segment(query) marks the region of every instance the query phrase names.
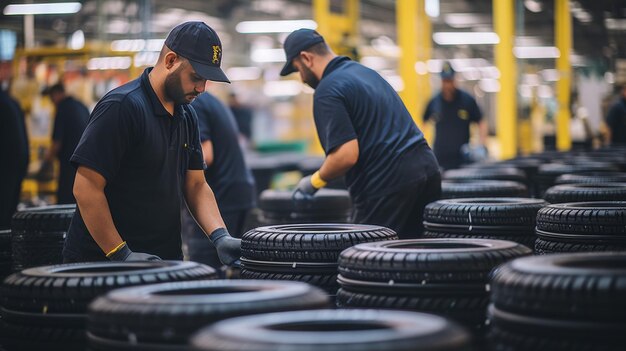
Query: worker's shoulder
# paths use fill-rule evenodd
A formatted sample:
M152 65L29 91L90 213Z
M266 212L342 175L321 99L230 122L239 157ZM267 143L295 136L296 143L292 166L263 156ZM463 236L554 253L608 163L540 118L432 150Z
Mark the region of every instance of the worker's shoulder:
M361 64L354 61L347 60L342 63L320 81L319 85L316 89L316 96L322 96L327 94L340 93L356 93L360 91L363 86L385 80L377 72Z
M133 80L110 91L101 99L99 103L113 104L118 103L123 106L128 107L140 107L149 103L149 100L142 88L139 80Z

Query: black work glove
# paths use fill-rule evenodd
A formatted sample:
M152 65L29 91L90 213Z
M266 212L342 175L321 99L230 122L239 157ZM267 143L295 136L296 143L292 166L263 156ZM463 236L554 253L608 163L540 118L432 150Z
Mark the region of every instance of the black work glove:
M111 261L157 261L162 259L157 256L145 253L135 252L131 251L127 244L124 243L122 247L113 253L106 256Z
M241 248L241 239L237 239L232 237L225 228L218 228L210 234L209 239L217 249L218 257L223 264L230 266L237 266L240 264Z
M291 197L295 200L301 200L313 198L312 197L319 189L314 187L311 181L312 176L310 175L302 178L297 185Z

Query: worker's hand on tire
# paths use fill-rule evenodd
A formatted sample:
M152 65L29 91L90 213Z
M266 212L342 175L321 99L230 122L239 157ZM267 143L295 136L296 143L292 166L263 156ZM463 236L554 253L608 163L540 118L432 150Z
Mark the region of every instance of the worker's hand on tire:
M232 237L225 228L219 228L212 232L209 238L216 248L220 261L224 264L230 266L236 266L239 264L241 255L241 239L237 239Z
M308 199L312 198L317 191L319 189L314 187L311 181L312 176L310 175L302 178L299 182L296 187L292 196L294 200L301 200Z
M112 261L154 261L161 260L161 258L155 255L144 253L138 252L134 252L129 248L127 244L124 243L119 249L114 252L107 255L107 258Z

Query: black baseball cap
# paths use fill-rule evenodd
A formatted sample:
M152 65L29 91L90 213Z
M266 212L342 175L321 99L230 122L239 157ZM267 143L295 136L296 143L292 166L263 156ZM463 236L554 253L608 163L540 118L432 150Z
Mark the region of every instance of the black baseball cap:
M455 74L456 73L451 64L449 61L445 61L442 65L442 69L440 74L441 78L441 79L445 79L449 80L454 78Z
M180 24L171 30L165 41L165 45L175 53L189 60L196 73L205 79L213 81L225 82L230 83L230 82L220 67L222 58L222 44L217 34L213 29L203 22L195 21L191 21Z
M280 73L281 76L286 76L296 71L292 64L293 59L299 55L301 51L305 50L318 43L324 42L324 38L317 32L311 29L302 28L291 33L286 39L283 46L286 54L287 61Z

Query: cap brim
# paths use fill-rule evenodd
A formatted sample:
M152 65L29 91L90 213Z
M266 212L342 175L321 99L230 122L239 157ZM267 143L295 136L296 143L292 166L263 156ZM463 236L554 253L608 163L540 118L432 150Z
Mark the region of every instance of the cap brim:
M290 60L288 60L282 69L280 73L280 76L286 76L292 73L296 72L296 70L293 66L292 63L292 59Z
M196 73L206 80L222 82L231 83L225 74L220 67L213 66L204 64L191 60L189 60Z

